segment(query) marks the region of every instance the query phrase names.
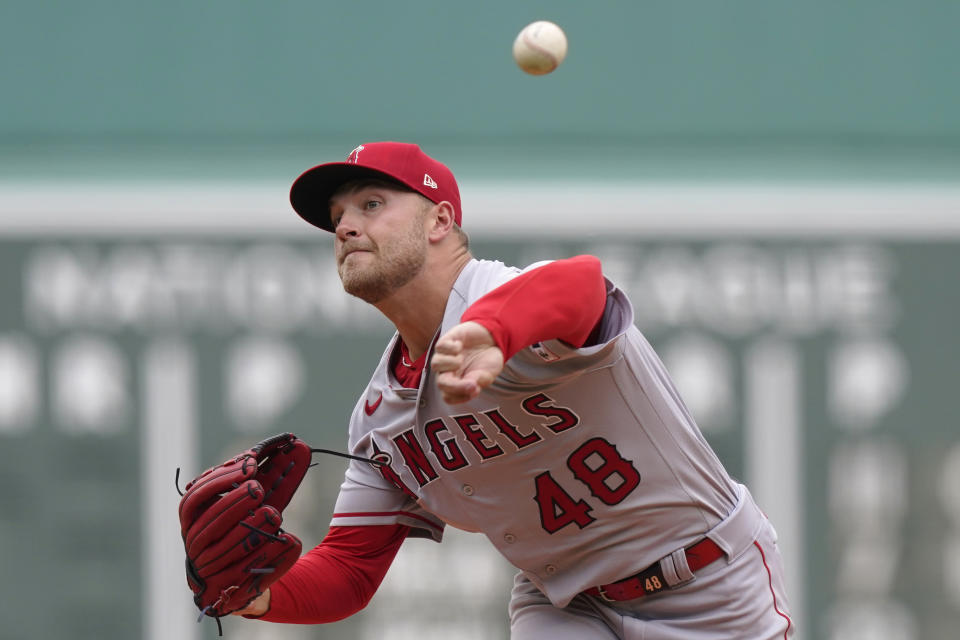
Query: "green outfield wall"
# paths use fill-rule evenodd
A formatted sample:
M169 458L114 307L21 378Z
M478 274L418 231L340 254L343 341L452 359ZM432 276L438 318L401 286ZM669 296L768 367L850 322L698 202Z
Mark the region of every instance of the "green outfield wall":
M954 413L960 369L960 91L960 3L948 0L555 2L330 2L322 0L163 2L8 0L0 4L0 383L0 444L2 450L0 640L196 640L216 636L215 624L198 625L185 583L176 520L175 469L187 477L269 434L290 429L320 448L343 449L346 420L390 329L376 313L343 295L331 263L329 238L297 220L285 199L291 180L313 164L342 158L359 143L379 139L413 141L454 169L463 190L465 224L478 255L519 263L591 251L634 299L639 325L664 357L705 434L733 473L747 481L778 528L799 624L798 640L939 640L955 637L960 618L960 426ZM506 606L512 571L479 536L450 531L443 545L410 541L367 612L329 627L285 627L228 619L224 633L233 640L348 638L363 640L481 640L506 638ZM312 471L289 511L288 524L310 546L323 538L344 465L330 458ZM559 22L570 39L569 55L559 70L545 77L524 76L510 58L511 41L524 25L539 18Z
M212 637L216 626L196 626L183 576L176 519L175 469L189 475L266 436L289 429L319 447L344 449L347 418L390 332L380 316L340 292L328 243L312 239L148 237L80 238L51 235L2 241L0 291L7 302L0 313L0 439L5 455L2 539L24 546L3 556L4 576L24 576L25 589L9 590L0 602L4 638ZM593 252L636 302L637 323L660 351L706 435L735 476L747 481L778 528L803 632L807 638L946 639L960 621L960 590L954 578L960 566L960 439L952 409L960 352L951 332L960 313L955 281L960 265L957 243L853 238L653 238L591 235L588 240L544 239L535 244L477 239L476 253L516 263ZM450 533L449 545L411 541L370 610L352 620L325 627L270 629L270 638L401 638L439 631L449 638L505 638L510 568L489 550L482 536ZM345 464L338 458L320 459L286 522L310 546L322 539ZM226 620L228 637L259 638L266 624Z

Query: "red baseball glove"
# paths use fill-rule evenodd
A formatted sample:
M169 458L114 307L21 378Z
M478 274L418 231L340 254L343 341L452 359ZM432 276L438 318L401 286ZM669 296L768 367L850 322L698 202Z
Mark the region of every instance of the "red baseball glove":
M291 568L300 556L302 545L297 537L282 530L282 513L303 479L311 462L311 448L293 434L283 433L265 440L237 456L204 472L187 484L179 505L179 515L186 554L186 577L201 614L218 618L242 609Z

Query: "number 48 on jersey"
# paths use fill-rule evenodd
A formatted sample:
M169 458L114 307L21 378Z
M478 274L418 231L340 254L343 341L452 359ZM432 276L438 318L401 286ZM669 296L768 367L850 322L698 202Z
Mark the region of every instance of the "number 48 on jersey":
M632 462L622 457L614 445L599 436L586 441L567 458L567 465L576 479L588 487L592 495L607 505L616 505L625 499L640 483L640 474L633 466ZM535 478L536 493L534 498L538 505L542 527L551 535L572 523L581 529L595 521L590 504L585 500L575 500L548 471L540 474Z

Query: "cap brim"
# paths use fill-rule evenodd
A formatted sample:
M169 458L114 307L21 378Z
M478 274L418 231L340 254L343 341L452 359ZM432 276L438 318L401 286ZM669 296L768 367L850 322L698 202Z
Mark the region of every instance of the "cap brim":
M367 177L383 178L396 183L396 178L380 171L346 162L337 162L319 165L307 170L294 181L290 191L290 202L295 211L310 224L329 231L334 232L329 210L329 200L341 185L350 180Z

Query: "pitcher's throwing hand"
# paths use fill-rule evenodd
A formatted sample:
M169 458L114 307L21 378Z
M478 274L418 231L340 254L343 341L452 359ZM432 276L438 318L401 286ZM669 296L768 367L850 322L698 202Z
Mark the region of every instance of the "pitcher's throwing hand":
M481 324L472 321L456 325L438 339L431 362L431 367L437 374L437 384L445 402L449 404L462 403L476 398L482 390L490 385L502 370L504 365L503 353L496 343L491 333Z

